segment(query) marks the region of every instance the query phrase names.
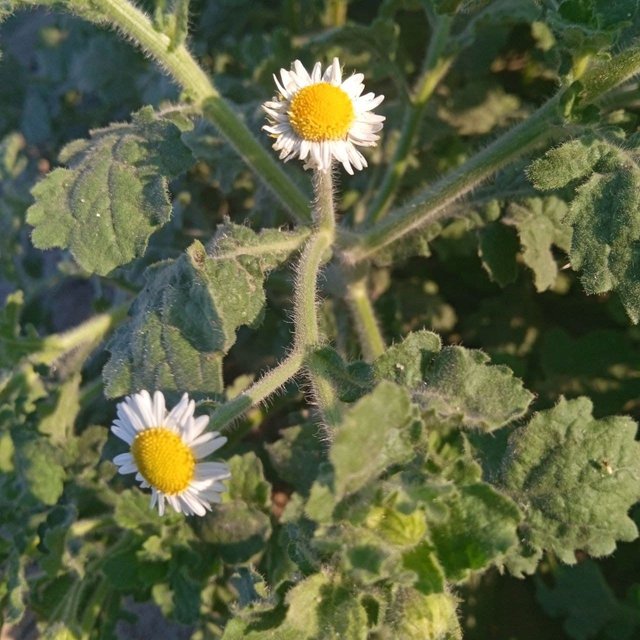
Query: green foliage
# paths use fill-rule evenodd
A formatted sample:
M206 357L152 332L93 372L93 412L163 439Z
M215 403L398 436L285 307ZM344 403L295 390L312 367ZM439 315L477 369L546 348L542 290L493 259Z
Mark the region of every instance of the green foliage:
M0 24L3 55L0 70L0 266L0 622L14 624L30 611L43 638L169 637L174 627L198 640L377 639L486 640L490 637L631 640L638 632L637 529L640 473L635 421L640 409L640 335L623 314L638 320L638 89L640 10L636 1L572 0L386 0L382 2L227 0L161 0L134 7L124 0L106 2L26 0L2 4L0 18L28 7ZM386 118L378 146L364 149L369 169L348 177L336 162L334 181L311 202L312 181L297 160L281 166L269 150L261 104L275 93L272 76L298 58L309 68L338 56L345 77L362 71L368 91L386 96L376 111ZM221 498L203 518L156 512L138 476L117 474L112 459L128 447L109 431L117 409L110 399L144 389L164 391L169 408L185 391L228 441L216 454L231 470ZM534 588L502 573L523 578L537 571ZM587 299L567 266L579 272ZM161 632L144 627L147 614ZM539 148L539 159L520 159Z
M634 139L619 145L611 141L587 136L564 144L548 152L529 167L529 177L538 189L556 189L580 180L565 220L574 229L569 255L572 267L581 271L581 280L586 292L590 294L602 293L612 290L617 291L630 318L636 324L640 318L640 295L637 289L638 276L635 255L637 242L640 237L637 195L640 182L640 170L636 159Z
M103 372L109 396L118 396L143 388L181 391L186 388L207 393L221 393L223 389L222 376L222 358L235 342L237 328L242 325L256 327L261 322L265 299L263 281L267 272L288 259L301 243L305 233L282 234L267 230L258 235L247 228L229 223L220 227L208 250L198 240L177 260L152 266L146 275L146 286L131 310L131 320L116 333L108 346L112 357Z
M511 435L503 473L505 487L523 509L526 517L521 533L531 547L552 551L568 565L576 562L575 551L582 550L596 557L612 553L618 540L634 540L638 534L637 528L627 511L640 497L640 445L635 440L637 424L628 417L614 417L598 420L592 417L592 403L585 397L568 401L563 399L552 409L536 414L528 425L517 430ZM610 497L606 502L599 498L604 492Z
M555 576L555 584L550 588L541 581L537 582L537 597L546 611L552 616L564 618L564 628L569 636L577 640L587 640L595 636L620 640L631 639L640 625L640 612L628 604L618 601L606 582L601 572L593 561L586 560L573 567L560 567Z
M78 262L85 270L103 275L145 253L149 236L169 220L171 213L167 179L185 171L192 162L191 154L180 139L180 131L168 118L156 115L151 108L145 108L133 116L131 123L114 125L93 132L90 140L77 140L67 145L60 153L60 161L69 167L54 170L32 190L36 203L28 211L27 222L35 227L31 237L35 246L42 249L57 247L68 248Z
M489 365L490 358L482 352L458 347L445 347L441 349L439 338L434 334L424 331L411 334L401 343L388 349L375 364L377 376L394 380L415 390L423 410L427 416L441 422L489 431L499 428L520 417L525 413L532 399L532 395L505 365Z

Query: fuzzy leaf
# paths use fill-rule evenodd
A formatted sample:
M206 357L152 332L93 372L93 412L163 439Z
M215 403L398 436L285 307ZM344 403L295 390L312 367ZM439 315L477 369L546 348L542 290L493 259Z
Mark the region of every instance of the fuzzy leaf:
M146 286L131 308L131 320L116 331L107 348L111 351L111 358L103 371L107 395L118 396L144 388L162 390L219 393L223 390L222 359L236 340L236 329L242 325L257 326L261 320L265 301L263 282L267 272L283 262L299 247L306 235L304 231L292 233L268 230L258 234L245 227L227 224L220 227L208 252L198 240L177 260L157 264L148 269Z
M472 571L477 571L497 562L518 542L517 528L522 518L519 510L512 501L484 482L461 487L458 494L447 499L448 514L444 522L434 522L431 526L431 535L436 556L444 569L446 577L454 582L466 579Z
M448 594L435 594L425 595L414 589L398 589L395 595L395 601L391 609L394 613L393 620L389 621L392 632L392 637L405 640L462 640L462 632L456 614L456 601L454 597Z
M403 342L390 348L374 365L377 376L390 378L399 383L414 389L424 411L442 421L448 421L468 427L492 431L522 416L526 411L533 397L505 365L489 365L490 358L481 351L454 346L440 349L440 339L435 335L428 332L418 332L408 336Z
M180 139L181 132L172 122L156 114L149 106L134 115L131 123L114 124L107 128L93 131L90 139L73 141L60 152L60 161L70 167L55 169L33 188L35 202L28 211L27 222L35 227L32 236L33 244L41 250L56 247L68 248L81 266L88 271L104 275L144 254L150 234L169 220L172 211L167 191L167 178L175 176L187 169L193 161L191 153Z
M30 439L16 447L16 456L21 477L32 495L46 505L55 505L63 491L63 483L66 476L65 471L60 462L60 454L45 438Z
M574 229L569 256L572 267L581 272L581 280L586 293L595 294L616 290L631 320L636 324L640 319L640 260L640 167L636 148L624 148L611 142L586 137L563 144L534 162L529 169L529 175L536 187L542 189L552 189L562 187L574 180L584 181L577 189L565 221ZM634 137L627 142L629 147L637 146L638 141Z
M410 459L414 453L411 438L412 425L416 423L415 409L406 390L390 382L382 382L368 395L364 397L346 412L342 423L336 432L329 454L334 473L334 487L336 495L340 497L358 491L392 464L404 462ZM354 451L360 450L366 444L368 455L354 455Z
M298 426L290 427L281 431L281 438L272 443L264 444L273 465L282 479L289 483L302 495L307 495L310 488L317 476L320 463L325 457L325 451L329 446L322 441L322 435L317 425L308 423Z
M637 526L626 512L640 497L640 443L635 441L637 426L631 418L618 416L597 420L593 418L591 401L584 397L569 401L562 399L554 408L536 414L527 426L516 430L510 438L503 475L505 485L525 513L526 521L523 531L531 547L554 551L565 563L575 563L575 551L579 549L597 557L613 553L617 540L630 541L638 536Z

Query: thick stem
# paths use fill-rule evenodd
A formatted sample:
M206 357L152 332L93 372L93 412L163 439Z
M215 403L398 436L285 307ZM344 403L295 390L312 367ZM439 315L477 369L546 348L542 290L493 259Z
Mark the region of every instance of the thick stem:
M127 0L91 0L92 11L88 13L86 0L69 0L64 6L80 15L98 22L109 22L131 39L173 77L197 107L202 108L204 116L214 124L220 132L270 190L274 193L296 221L308 224L311 219L306 197L288 177L270 153L264 149L230 105L222 99L209 78L184 45L173 47L169 36L155 30L149 17Z
M450 204L470 191L487 178L528 150L534 145L550 137L553 131L549 125L558 115L559 96L556 96L535 112L530 118L506 133L473 157L458 169L437 182L391 216L362 235L343 236L342 241L349 245L342 255L348 264L354 264L372 256L378 251L413 231L439 219Z
M578 86L573 85L562 90L543 105L526 120L504 134L469 160L461 167L437 182L387 219L363 234L343 233L338 241L345 247L343 255L347 262L353 264L370 257L378 251L415 230L441 218L446 214L446 208L457 199L465 195L480 183L536 145L556 134L555 125L562 123L561 106L567 93L576 91L580 106L584 106L601 98L604 94L627 80L640 70L640 47L634 47L619 54L610 60L595 65L584 73Z
M426 55L423 70L415 86L413 98L408 104L405 111L399 139L392 158L387 167L382 183L377 190L376 196L370 207L365 223L371 224L384 217L393 202L397 190L409 164L410 153L415 143L426 106L436 87L449 70L453 61L453 57L442 58L442 53L447 41L452 20L446 16L436 18L434 29Z
M378 324L374 309L368 294L366 284L366 278L348 284L347 291L347 302L355 323L364 358L368 362L372 362L384 353L386 349L386 345Z

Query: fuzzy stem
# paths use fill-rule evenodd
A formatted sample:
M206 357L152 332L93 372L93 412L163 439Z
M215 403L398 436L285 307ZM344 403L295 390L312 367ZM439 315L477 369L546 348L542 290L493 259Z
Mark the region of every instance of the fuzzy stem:
M600 99L607 92L624 82L640 70L640 45L621 52L612 59L593 66L585 72L578 83L563 89L545 103L526 120L505 133L459 168L437 182L391 216L363 234L342 233L339 242L344 246L343 257L349 263L354 264L370 257L380 250L415 230L444 217L448 205L468 193L480 183L537 145L556 134L554 125L562 124L561 108L564 99L575 93L581 107Z
M230 425L249 409L253 406L260 403L276 391L297 374L303 363L303 356L301 352L295 350L275 367L266 373L256 382L236 397L222 405L213 413L210 425L213 430L222 431Z
M131 39L150 57L169 73L184 90L190 100L199 108L203 109L203 115L214 124L229 143L264 183L278 198L295 220L302 223L309 223L311 218L306 197L288 177L270 153L262 147L228 102L223 100L207 75L183 44L175 46L167 35L156 30L148 16L127 0L81 0L68 0L63 6L83 17L99 23L110 23Z
M294 346L289 356L273 369L268 372L241 394L218 408L212 415L211 428L219 431L224 429L250 408L264 400L297 374L302 367L307 349L320 341L317 317L316 300L317 279L319 270L333 241L335 228L331 174L318 173L315 183L316 195L316 228L308 240L298 263L294 297L294 311L295 329Z
M559 96L556 96L539 109L527 120L510 130L476 155L459 168L437 182L395 213L363 234L344 234L341 240L348 245L342 256L348 264L354 264L370 257L380 250L414 230L436 221L446 213L446 208L457 199L468 193L480 183L532 147L551 136L553 131L549 124L558 116Z
M314 179L314 189L316 196L316 203L314 214L316 225L316 232L307 245L299 264L296 284L294 314L296 326L296 350L302 353L311 353L313 347L319 344L321 339L318 325L317 310L317 281L320 268L327 256L327 251L333 243L335 232L335 213L333 197L333 183L331 171L323 172L317 170ZM315 370L312 355L305 360L307 374L313 390L313 397L318 407L324 424L334 428L339 423L341 414L340 403L330 382Z
M384 353L386 349L386 345L378 324L374 309L368 294L365 279L364 278L349 284L347 288L347 303L354 319L364 358L367 362L372 362Z
M365 223L372 224L386 215L409 164L410 152L416 140L427 104L436 87L449 70L453 61L453 56L443 57L442 53L447 41L451 24L451 18L444 16L438 16L435 21L434 29L426 54L423 70L415 86L414 94L405 111L399 139L392 158L388 165L382 182L370 207Z

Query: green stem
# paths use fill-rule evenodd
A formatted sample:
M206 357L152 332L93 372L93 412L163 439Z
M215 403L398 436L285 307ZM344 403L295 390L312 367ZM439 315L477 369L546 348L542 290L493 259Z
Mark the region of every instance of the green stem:
M212 430L222 431L243 415L248 409L264 400L280 388L298 373L303 363L303 355L300 351L294 350L281 362L275 367L266 373L257 381L247 389L228 402L222 405L213 413L210 425Z
M311 386L314 400L318 408L324 425L328 427L336 427L341 421L341 404L330 381L314 368L313 348L321 343L317 314L317 282L320 268L328 256L328 251L333 243L335 235L335 208L333 196L333 181L331 171L326 172L316 171L314 179L314 189L316 197L314 216L316 224L315 234L308 243L299 263L296 285L294 312L296 331L296 350L309 355L305 360L306 370Z
M572 85L562 90L543 105L525 121L508 131L457 169L434 184L392 215L363 234L343 232L338 241L344 247L343 256L348 263L354 264L372 256L378 251L415 230L445 216L447 207L457 199L467 194L480 183L536 145L556 134L555 126L562 123L561 106L565 97L578 90L579 105L584 106L601 98L604 94L627 80L640 70L640 47L635 47L619 54L610 60L593 66L582 75L579 85Z
M427 104L436 87L449 70L453 61L453 57L442 58L442 54L450 31L451 19L445 15L436 19L432 36L428 47L423 69L414 90L414 94L405 111L400 134L393 156L387 167L382 183L377 190L375 198L370 207L365 223L372 224L386 215L409 164L411 150L415 143Z
M274 158L256 139L234 110L230 104L223 100L207 75L184 45L173 46L170 38L165 34L155 30L149 17L127 0L89 0L67 0L65 6L80 15L95 22L109 22L131 39L173 77L197 107L203 109L203 115L214 124L226 139L270 190L275 194L296 221L308 224L311 218L306 197L288 177Z
M320 268L333 241L335 230L335 223L333 213L333 197L331 175L318 173L315 184L316 192L316 228L308 240L298 263L294 297L295 336L293 349L288 357L239 395L221 406L212 414L211 429L219 431L225 429L253 406L263 401L298 373L302 366L308 347L317 344L320 339L317 317L316 298L317 276Z
M380 250L411 232L436 221L446 214L446 208L456 200L468 193L484 180L537 144L550 137L553 131L549 124L558 117L559 96L555 96L539 109L527 120L507 132L486 148L481 151L459 168L437 182L391 216L361 235L345 233L341 240L348 246L342 255L348 263L353 264L370 257Z
M354 319L364 358L367 362L372 362L384 353L386 349L386 345L378 324L374 309L368 294L366 284L366 277L349 284L347 288L347 303Z

